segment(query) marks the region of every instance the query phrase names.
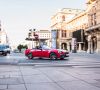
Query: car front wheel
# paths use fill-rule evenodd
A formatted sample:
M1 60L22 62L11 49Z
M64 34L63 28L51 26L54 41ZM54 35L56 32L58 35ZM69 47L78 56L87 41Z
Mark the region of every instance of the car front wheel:
M2 54L5 56L7 56L7 53Z
M32 53L30 53L27 55L28 59L33 59L33 57Z
M57 59L57 55L55 53L51 53L50 55L50 59L55 60Z

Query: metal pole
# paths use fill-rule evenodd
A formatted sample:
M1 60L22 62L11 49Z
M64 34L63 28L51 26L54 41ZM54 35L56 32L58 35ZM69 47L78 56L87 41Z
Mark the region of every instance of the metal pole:
M32 31L32 50L33 48L33 29Z
M37 29L32 29L32 47L33 49L33 44L34 38L35 30Z
M36 30L34 29L30 29L29 31L31 32L32 42L32 49L33 47L33 38L34 34L32 33ZM34 31L33 32L33 30L34 30Z
M90 42L90 55L91 53L91 40Z

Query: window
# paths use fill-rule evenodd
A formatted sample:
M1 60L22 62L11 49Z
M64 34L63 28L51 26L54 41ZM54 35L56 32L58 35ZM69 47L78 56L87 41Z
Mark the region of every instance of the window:
M96 13L94 13L94 19L96 19Z
M97 23L95 19L94 21L94 25L98 24Z
M65 21L65 16L63 15L62 17L62 21Z
M66 37L66 30L62 30L62 37Z
M89 16L91 17L90 23L91 21L91 26L93 26L93 15Z
M97 24L96 19L96 13L94 13L94 25L96 25Z

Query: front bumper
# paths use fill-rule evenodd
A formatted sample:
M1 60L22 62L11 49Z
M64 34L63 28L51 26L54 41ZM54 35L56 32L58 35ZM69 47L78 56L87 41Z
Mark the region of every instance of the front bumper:
M8 53L4 51L0 51L0 55L3 55Z
M67 53L62 53L64 54L60 54L60 58L70 57L69 56L69 54Z

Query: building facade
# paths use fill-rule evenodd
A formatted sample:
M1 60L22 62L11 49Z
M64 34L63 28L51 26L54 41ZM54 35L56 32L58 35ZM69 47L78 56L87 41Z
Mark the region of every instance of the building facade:
M63 9L59 12L54 15L51 19L51 30L56 30L57 34L56 41L56 48L60 48L65 49L67 48L70 52L72 50L73 46L72 42L74 39L72 38L76 38L76 42L74 42L75 44L73 45L76 45L75 48L80 51L83 50L89 52L87 53L92 53L96 52L99 53L100 51L100 0L87 0L87 9L84 11L81 10L77 11L77 9L67 9L65 8ZM81 37L82 39L79 41L78 41ZM83 36L82 34L83 32Z
M51 32L48 30L35 30L33 33L35 34L30 33L32 34L27 36L29 37L27 38L26 39L28 47L28 48L32 48L33 46L33 48L37 46L45 44L49 46L50 48L51 46ZM36 38L37 38L37 39L36 40Z
M100 0L87 0L87 10L88 16L89 26L86 32L88 36L88 52L91 53L98 52L96 53L100 52Z
M67 49L70 51L71 51L72 45L71 47L72 36L72 32L80 29L86 29L87 25L87 19L88 21L86 13L84 10L77 9L73 9L65 8L64 9L60 9L62 10L58 12L51 18L51 31L52 31L56 30L57 34L56 41L56 48Z
M51 32L48 30L40 30L35 33L37 33L39 37L40 45L46 44L47 46L51 47Z
M86 30L88 27L88 18L87 13L88 12L84 11L78 14L78 15L73 18L68 22L64 25L67 31L69 31L68 35L66 36L68 36L67 39L68 50L70 51L73 49L71 48L75 46L75 49L79 50L77 51L85 50L85 52L88 48L87 45L88 47L87 40L87 36L85 34ZM75 44L72 43L73 39L74 37L76 40Z
M5 30L3 30L1 23L0 21L0 44L9 44L9 39L8 41L7 32L6 34Z
M67 45L68 47L67 42L67 38L71 31L66 30L66 26L65 28L66 23L70 21L70 20L81 12L83 11L79 9L64 8L62 9L56 13L56 14L52 16L51 21L51 32L55 30L56 30L57 35L56 38L55 43L56 41L56 48L63 49L68 49L68 48ZM52 43L54 43L53 40Z

